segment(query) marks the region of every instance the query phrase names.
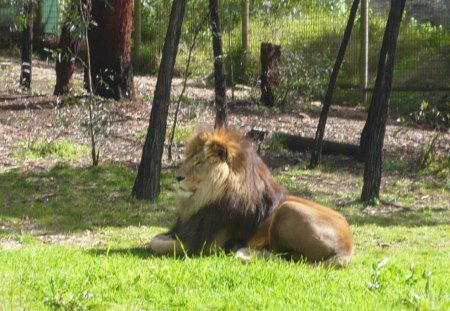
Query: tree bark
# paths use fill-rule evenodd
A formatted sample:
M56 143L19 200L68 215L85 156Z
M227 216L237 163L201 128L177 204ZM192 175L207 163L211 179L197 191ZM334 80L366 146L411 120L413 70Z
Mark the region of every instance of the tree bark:
M132 19L132 0L95 0L92 4L92 20L98 25L92 26L89 30L89 43L91 51L91 64L93 88L94 93L107 98L112 98L119 100L124 97L130 99L134 97L133 71L131 61L131 41Z
M140 199L147 199L154 200L158 195L160 191L160 183L161 163L167 123L168 110L170 102L170 94L173 72L181 31L182 24L187 0L174 0L172 6L162 54L162 57L156 85L148 129L137 176L131 194Z
M215 127L225 127L227 124L227 114L226 91L226 87L224 69L224 58L222 44L222 38L221 25L220 21L218 0L210 0L209 4L211 23L213 52L214 58L215 95L215 104L216 110Z
M384 34L377 71L377 75L373 94L367 120L361 136L360 145L360 152L365 159L364 182L361 198L363 201L370 202L379 196L381 181L382 154L385 132L393 75L395 53L398 35L406 0L391 0L391 6Z
M70 81L74 71L75 63L75 58L77 53L78 47L78 39L71 36L70 31L70 25L66 21L61 30L60 41L59 39L58 49L59 51L55 66L56 76L56 83L54 91L54 95L58 95L67 94L70 89Z
M32 15L32 1L26 1L24 7L24 13L26 16L26 20L22 32L21 58L21 71L19 83L21 86L27 89L31 89L32 71L32 21L31 23Z
M346 50L350 38L354 23L359 3L359 0L354 0L351 8L349 18L347 24L332 72L330 78L329 84L326 93L316 133L314 146L313 146L310 163L310 167L313 168L317 166L321 161L322 146L325 129L328 115L331 104L334 89L336 84L337 78Z
M275 103L274 88L279 84L279 69L281 54L281 46L268 43L262 43L260 51L261 73L260 79L261 81L261 97L260 101L266 106L271 107L275 106L276 102Z

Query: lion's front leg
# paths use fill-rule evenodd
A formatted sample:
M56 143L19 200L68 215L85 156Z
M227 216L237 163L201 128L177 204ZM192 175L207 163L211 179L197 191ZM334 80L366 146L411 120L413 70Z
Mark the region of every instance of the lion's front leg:
M162 234L153 238L149 244L149 247L152 252L157 255L178 255L182 254L183 250L181 243L177 240L168 235L164 234Z

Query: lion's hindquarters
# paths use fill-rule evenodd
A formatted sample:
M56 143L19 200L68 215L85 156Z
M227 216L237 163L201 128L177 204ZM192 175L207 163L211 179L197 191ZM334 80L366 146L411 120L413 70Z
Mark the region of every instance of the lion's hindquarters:
M298 259L303 258L310 262L329 261L336 262L335 266L342 266L348 264L352 255L353 249L353 238L349 227L344 217L330 209L314 203L309 204L304 202L292 201L285 201L278 209L274 215L269 234L270 247L273 252L280 253L287 253L293 257Z

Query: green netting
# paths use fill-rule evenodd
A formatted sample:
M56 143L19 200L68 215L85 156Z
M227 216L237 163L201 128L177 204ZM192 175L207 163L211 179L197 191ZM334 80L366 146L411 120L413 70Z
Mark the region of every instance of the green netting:
M58 32L58 28L60 16L59 17L60 8L59 10L58 0L43 0L42 3L42 23L44 27L43 28L44 33L49 34L55 34Z

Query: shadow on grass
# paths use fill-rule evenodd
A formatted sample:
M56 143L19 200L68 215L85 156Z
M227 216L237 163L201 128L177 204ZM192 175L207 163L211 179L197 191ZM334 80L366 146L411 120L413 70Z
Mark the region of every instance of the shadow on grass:
M427 226L450 225L450 208L441 207L429 208L414 208L406 207L382 200L380 205L363 208L358 208L354 205L362 205L361 201L353 201L347 205L353 205L353 207L340 209L341 212L346 215L346 217L350 224L359 226L364 225L369 225L373 224L381 227L396 226L414 227Z
M47 172L28 172L14 171L0 174L0 214L1 234L10 234L20 232L30 232L36 229L46 232L75 232L104 227L122 227L146 225L146 226L169 227L175 219L175 202L173 194L173 170L163 170L163 175L161 180L162 190L160 197L156 202L140 201L131 197L131 190L134 182L135 172L120 165L106 165L88 168L75 168L65 165L58 165ZM346 202L339 209L348 216L350 223L358 225L373 224L381 226L428 226L450 224L450 210L446 208L407 208L387 203L368 211L363 209L364 205L354 202ZM305 195L307 188L301 191Z
M91 249L87 252L94 256L108 256L113 255L126 256L130 256L137 257L143 259L147 259L158 258L161 256L154 255L149 249L142 247L134 247L130 248L119 248L95 249Z
M49 232L75 232L93 228L110 226L115 227L137 226L141 225L166 227L172 223L175 213L173 191L174 180L169 176L173 175L172 170L164 170L161 180L162 190L160 197L156 202L141 201L131 197L131 191L136 173L120 165L103 165L99 167L81 168L75 168L65 165L58 165L47 172L30 172L14 171L0 174L0 220L10 232L16 232L22 230L26 232L32 229L37 229Z
M394 212L387 215L372 215L358 214L348 216L350 224L363 225L374 224L381 227L396 226L416 227L421 226L427 226L450 225L450 211L446 209L446 212L420 211L408 211Z

